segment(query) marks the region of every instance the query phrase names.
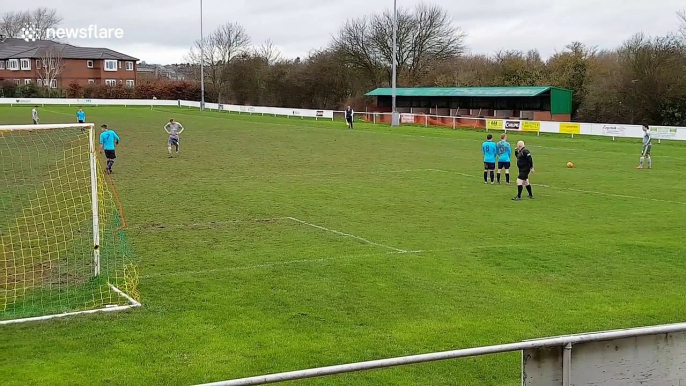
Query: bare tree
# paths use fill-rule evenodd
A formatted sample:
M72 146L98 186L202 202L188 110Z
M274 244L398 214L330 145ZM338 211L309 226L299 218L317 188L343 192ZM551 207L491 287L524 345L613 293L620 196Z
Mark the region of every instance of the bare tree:
M16 38L21 37L23 30L21 29L31 27L33 30L33 35L37 40L47 39L47 30L56 27L62 22L62 18L58 15L56 9L42 7L31 11L13 12L4 13L0 19L0 34L4 35L9 38Z
M229 80L230 66L233 59L247 51L250 43L250 38L244 28L240 25L236 23L227 23L218 27L214 32L204 39L204 47L201 47L201 42L197 40L188 55L188 61L193 64L198 64L203 63L206 71L206 77L216 94L218 103L223 103L223 98L226 93Z
M399 78L404 79L405 83L416 84L430 69L443 61L456 57L463 53L465 47L464 40L466 36L458 27L454 26L448 12L439 6L419 4L413 10L399 9L397 16L397 46L396 61ZM333 47L344 53L350 63L362 69L376 80L381 73L390 82L393 59L392 31L393 27L393 11L387 11L369 18L363 18L347 21L333 41Z
M29 21L35 30L35 38L42 40L47 38L47 30L58 26L64 20L57 13L57 9L52 9L41 7L29 12L27 12Z
M684 10L676 13L679 19L679 29L685 40L686 38L686 10Z
M16 38L20 36L23 28L29 23L26 16L26 12L8 12L4 14L0 20L0 33L6 37L11 38Z
M60 86L61 75L65 67L65 64L62 55L62 49L64 49L64 45L54 45L42 49L41 57L39 61L40 65L37 64L36 69L38 79L42 86L48 88L56 88Z
M383 70L383 64L373 31L373 25L369 18L364 17L347 21L333 40L333 49L342 53L346 61L352 66L362 71L365 77L373 83L378 83L381 79L380 75Z
M273 65L281 60L281 53L271 40L267 40L267 41L258 47L254 51L254 55L265 60L268 65Z

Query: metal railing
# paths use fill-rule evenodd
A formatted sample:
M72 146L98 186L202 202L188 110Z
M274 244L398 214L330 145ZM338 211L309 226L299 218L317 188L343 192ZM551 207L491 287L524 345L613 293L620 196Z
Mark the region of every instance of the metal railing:
M562 376L562 385L567 386L571 384L571 357L572 347L581 343L596 342L638 337L673 333L686 331L686 323L672 324L619 330L554 337L513 343L447 351L361 362L301 370L203 384L198 386L251 386L347 373L421 363L493 354L554 347L563 347Z

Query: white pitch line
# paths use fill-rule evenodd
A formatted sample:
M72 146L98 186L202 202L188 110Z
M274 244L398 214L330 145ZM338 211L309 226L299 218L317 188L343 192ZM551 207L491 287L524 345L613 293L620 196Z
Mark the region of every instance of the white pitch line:
M226 272L246 270L268 268L298 264L320 263L329 261L344 260L356 258L371 257L379 256L379 253L369 253L367 254L356 254L325 258L308 259L268 262L260 264L245 266L217 268L211 269L191 271L181 271L165 273L161 273L141 276L142 279L173 276L197 275L221 272ZM428 250L406 251L403 252L391 251L386 252L387 255L410 254L418 254L448 252L484 249L480 246L478 247L459 247L442 249ZM518 248L522 245L495 245L487 247L507 249L508 248Z
M199 223L177 224L173 224L145 225L137 226L136 229L145 230L161 230L172 229L201 227L214 226L221 226L230 224L253 223L267 223L276 221L281 220L288 220L284 217L280 217L278 218L248 219L236 220L212 221L205 222Z
M157 227L148 227L142 226L138 229L147 230L161 230L177 228L186 228L210 226L218 226L230 224L251 223L259 223L270 222L280 220L287 220L328 232L336 234L340 236L352 238L363 242L367 244L382 247L390 250L396 253L420 253L425 251L409 251L374 242L361 237L325 227L307 222L293 217L277 217L279 218L256 219L219 221L200 223L183 224L175 225L161 225Z
M283 177L316 177L339 176L373 175L374 174L389 174L412 173L431 171L433 169L401 169L403 170L373 171L357 171L352 173L348 172L328 173L319 173L297 174L284 174L262 175L246 175L225 177L225 179L263 179Z
M546 188L556 189L588 194L594 194L612 197L630 199L635 199L665 203L677 204L682 205L686 205L685 202L674 201L645 197L626 195L585 190L572 188L560 187L553 186L542 184L531 184L534 186L538 186Z
M353 238L368 244L377 246L385 248L394 251L398 253L408 253L408 251L401 249L378 243L374 242L358 236L346 233L314 224L292 217L287 217L287 219L315 228L325 231L340 235L341 236Z

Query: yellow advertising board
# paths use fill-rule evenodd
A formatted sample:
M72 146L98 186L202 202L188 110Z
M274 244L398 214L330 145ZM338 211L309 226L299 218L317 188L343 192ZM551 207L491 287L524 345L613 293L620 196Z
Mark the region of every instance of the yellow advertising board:
M523 121L522 127L522 131L529 132L539 132L540 130L541 124L540 122L530 121Z
M560 123L560 133L569 134L580 134L581 125L576 123Z
M487 129L502 130L503 128L503 120L487 120Z

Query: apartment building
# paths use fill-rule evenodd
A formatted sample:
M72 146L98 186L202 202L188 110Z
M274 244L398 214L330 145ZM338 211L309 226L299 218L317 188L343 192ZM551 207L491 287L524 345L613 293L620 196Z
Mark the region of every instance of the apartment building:
M90 84L103 85L122 85L130 87L135 86L137 79L137 63L139 59L105 48L82 47L46 40L27 42L23 39L8 38L3 40L0 36L0 81L12 81L19 85L34 83L42 87L65 88L71 83L75 82L82 86L86 86Z

